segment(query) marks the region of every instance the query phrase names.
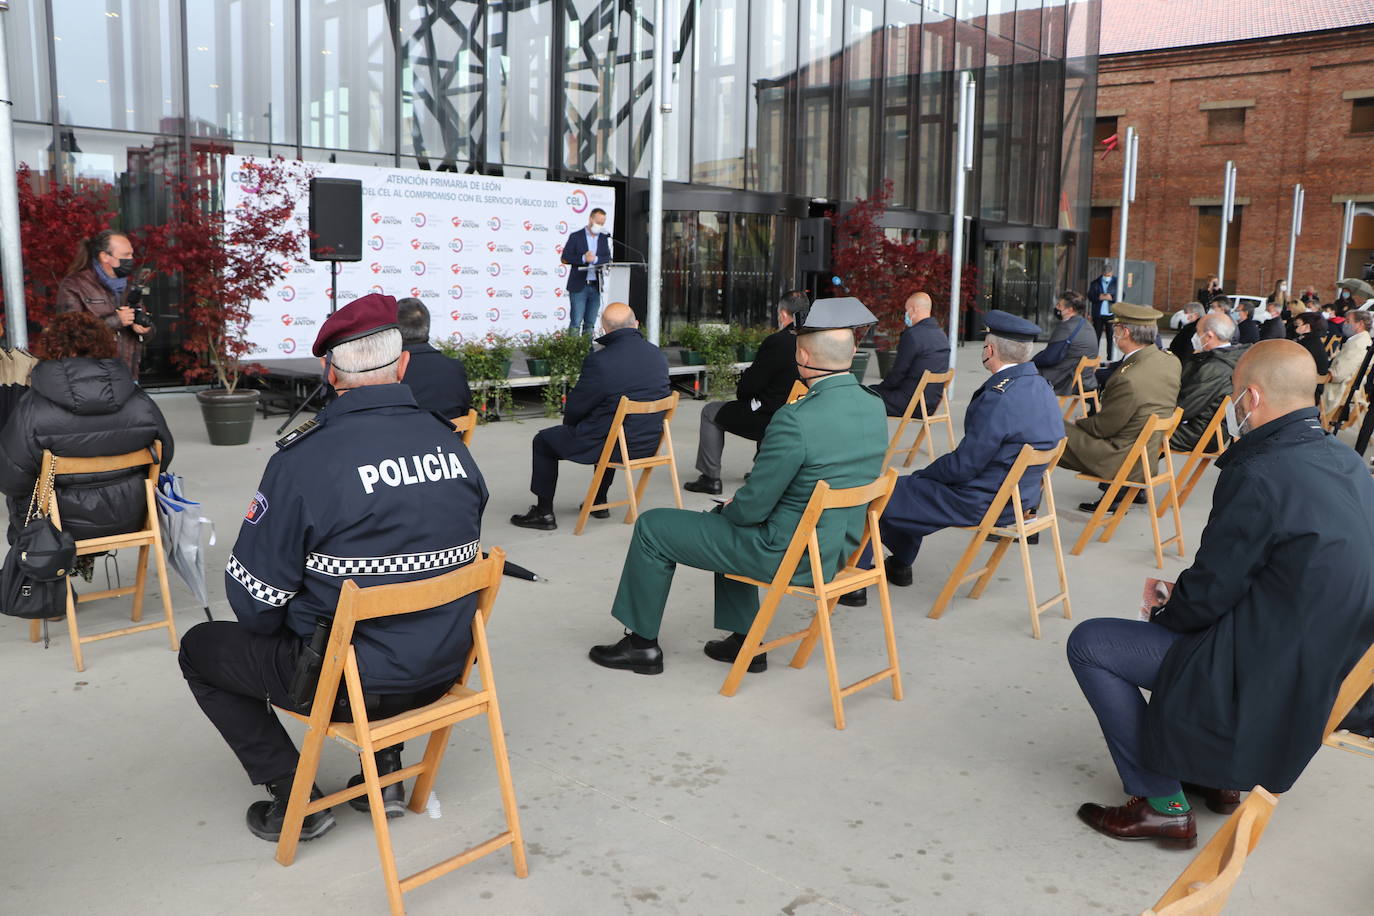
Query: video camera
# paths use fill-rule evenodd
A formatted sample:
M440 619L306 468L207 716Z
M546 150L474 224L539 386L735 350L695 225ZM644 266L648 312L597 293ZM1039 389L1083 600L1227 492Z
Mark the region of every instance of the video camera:
M148 286L131 286L124 303L134 310L133 323L143 327L153 327L153 317L141 305L144 296L151 292Z

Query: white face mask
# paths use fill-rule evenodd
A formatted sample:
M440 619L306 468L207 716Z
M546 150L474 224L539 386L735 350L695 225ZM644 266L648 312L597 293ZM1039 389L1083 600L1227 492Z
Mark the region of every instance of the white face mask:
M1191 340L1193 351L1203 351L1203 343L1201 338L1197 333L1193 334Z
M1228 432L1232 439L1238 439L1246 433L1245 425L1253 413L1253 409L1242 418L1237 417L1236 402L1228 402L1225 411L1225 420ZM1249 392L1248 390L1239 397L1243 400Z
M589 231L594 235L598 235L605 232L605 228L603 224L590 223L589 226Z

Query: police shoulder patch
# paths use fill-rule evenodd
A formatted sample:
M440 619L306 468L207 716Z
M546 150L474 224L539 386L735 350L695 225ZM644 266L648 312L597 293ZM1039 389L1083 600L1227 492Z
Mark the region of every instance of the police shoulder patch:
M261 492L257 492L251 501L245 516L245 521L255 525L259 522L268 509L268 501Z
M280 449L285 449L290 447L321 428L323 424L317 419L312 418L294 429L276 441L276 446Z

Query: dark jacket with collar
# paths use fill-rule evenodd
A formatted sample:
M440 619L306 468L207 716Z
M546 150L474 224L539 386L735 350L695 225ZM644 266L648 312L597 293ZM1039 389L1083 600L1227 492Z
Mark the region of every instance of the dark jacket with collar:
M581 450L565 456L575 462L594 463L599 456L622 395L634 401L652 401L667 397L670 391L667 359L658 347L647 341L636 328L621 328L596 339L603 348L589 354L583 362L578 382L568 394L564 407L563 424L572 428ZM629 416L625 421L625 432L632 455L651 454L658 445L662 428L662 414Z
M1374 480L1357 453L1321 429L1316 408L1305 408L1271 421L1238 439L1215 464L1220 470L1210 516L1192 565L1179 575L1174 591L1154 621L1182 636L1164 657L1147 710L1146 764L1154 771L1215 788L1246 789L1258 784L1275 793L1287 792L1321 744L1323 729L1343 678L1374 639L1374 565L1369 564L1369 545L1374 542Z
M471 563L480 553L480 524L488 493L480 471L453 428L417 406L408 387L395 384L357 388L341 395L317 415L318 426L303 435L285 437L270 460L241 528L225 571L226 596L242 626L260 634L291 633L308 640L319 618L332 618L343 583L350 578L363 587L430 578ZM476 595L428 611L358 623L353 641L365 690L377 693L405 693L457 679L471 642L471 620L476 607Z
M1230 394L1235 366L1247 348L1243 346L1228 346L1221 348L1194 353L1184 360L1181 369L1178 403L1184 412L1179 426L1170 440L1171 447L1182 452L1194 449L1224 398Z
M1262 332L1262 327L1259 322L1252 318L1240 321L1237 325L1237 341L1241 344L1249 345L1259 342Z
M948 370L950 352L948 336L933 317L927 317L907 328L900 335L897 354L891 369L883 380L874 387L883 399L889 416L903 415L925 370L938 373ZM943 396L943 386L928 386L923 396L928 411L934 412Z
M1102 317L1105 304L1107 317L1111 316L1110 307L1118 298L1119 280L1114 276L1109 278L1100 275L1090 282L1087 293L1087 297L1090 307L1090 317ZM1109 297L1106 301L1100 300L1099 296L1105 292Z
M1075 393L1074 373L1083 357L1093 358L1097 356L1099 343L1089 315L1059 320L1052 332L1045 348L1035 355L1032 361L1057 395L1071 395ZM1095 390L1098 385L1093 371L1085 371L1083 375L1083 386L1085 390ZM1063 354L1057 361L1052 361L1059 342L1067 342Z
M0 488L10 501L10 527L21 528L46 449L60 457L91 457L124 454L148 447L155 439L163 442L162 469L169 467L175 445L162 413L118 359L70 359L41 361L34 367L30 389L21 399L0 433ZM58 505L63 528L79 539L105 536L136 530L145 520L146 502L143 470L75 475L62 473L59 459L57 481Z
M761 440L774 413L785 404L795 382L798 378L795 353L796 335L788 328L773 333L764 339L752 364L744 370L736 387L736 400L724 404L716 415L715 423L726 431L756 441ZM756 399L760 402L757 410L753 409L752 402Z
M59 284L56 295L55 310L57 314L85 311L100 319L111 331L114 336L119 357L129 370L134 380L138 379L145 340L153 336L155 329L150 327L148 334L142 335L121 324L117 310L127 304L128 288L122 296L117 296L96 277L93 267L63 279Z
M436 411L451 419L463 416L472 406L472 397L464 365L460 359L450 358L426 342L406 344L403 349L411 355L403 381L411 390L418 406L424 410Z
M1261 339L1267 340L1274 339L1285 339L1287 336L1287 329L1285 320L1282 317L1276 316L1268 319L1260 325Z
M561 262L569 266L567 288L569 292L576 292L588 286L588 272L582 268L590 266L599 266L609 263L612 259L609 237L603 233L597 236L596 245L596 260L590 265L583 258L589 250L585 226L569 234L560 257Z
M1200 319L1196 319L1181 327L1170 344L1168 349L1182 362L1195 352L1192 338L1197 333L1197 329Z

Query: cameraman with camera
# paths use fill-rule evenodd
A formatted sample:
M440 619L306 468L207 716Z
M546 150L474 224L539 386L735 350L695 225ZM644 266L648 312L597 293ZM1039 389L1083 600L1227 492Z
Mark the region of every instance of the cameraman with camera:
M133 249L128 237L114 230L107 229L80 243L75 258L57 289L56 313L87 311L98 318L114 333L118 356L127 366L134 379L138 380L144 340L153 334L152 317L140 307L143 290L129 279L134 272Z

